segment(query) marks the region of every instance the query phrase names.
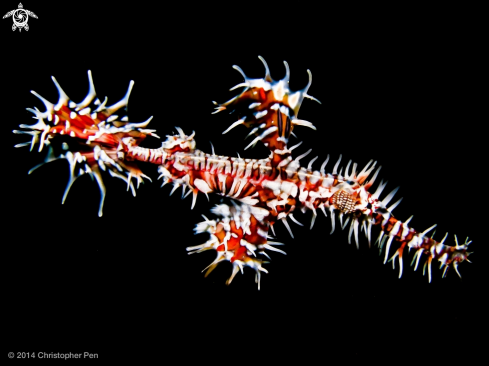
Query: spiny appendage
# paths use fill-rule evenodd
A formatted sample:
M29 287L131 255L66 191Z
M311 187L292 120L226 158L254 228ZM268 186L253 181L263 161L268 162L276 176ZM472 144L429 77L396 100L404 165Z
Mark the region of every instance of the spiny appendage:
M234 65L233 68L240 72L244 78L244 82L235 86L231 90L244 86L242 93L225 103L218 105L214 114L226 109L237 110L239 117L238 121L234 122L224 133L228 132L235 127L241 124L252 129L248 136L255 135L256 137L245 149L255 146L258 141L262 141L275 155L273 163L277 163L291 154L287 147L287 143L295 125L300 125L316 129L312 123L297 118L300 107L304 97L319 101L306 93L312 82L312 74L308 69L309 83L304 89L293 92L288 87L290 73L288 64L284 61L287 73L283 79L275 81L271 78L268 66L264 59L259 56L265 67L266 71L265 77L260 79L252 79L246 76L239 66Z
M384 263L386 263L389 255L389 249L394 239L401 244L389 261L393 261L393 269L395 266L395 258L398 257L400 269L399 277L402 276L403 265L402 260L404 248L407 246L409 250L416 249L411 265L415 264L415 270L417 269L420 259L424 253L427 257L423 269L423 276L428 266L428 278L430 283L432 278L431 269L431 264L434 258L440 262L440 269L444 267L442 278L446 276L447 271L451 263L457 273L461 278L458 268L459 263L465 261L471 262L467 257L472 253L467 251L468 245L472 242L467 238L463 244L459 245L457 238L455 234L455 245L451 246L443 245L448 235L447 232L440 243L433 239L434 233L430 238L425 235L434 228L436 224L424 231L419 233L407 226L412 217L403 223L392 216L377 214L374 218L374 222L381 225L382 230L376 242L379 247L379 255L385 247Z
M389 252L391 245L394 240L400 244L391 259L394 268L396 256L399 262L399 279L402 275L403 267L403 251L406 246L410 249L416 249L416 253L411 264L416 260L415 271L423 254L427 255L423 275L427 265L429 281L431 283L431 261L436 258L440 263L440 268L444 267L443 277L444 278L451 263L460 277L457 265L465 260L469 261L467 249L470 243L468 239L460 246L455 235L455 246L448 246L443 244L448 234L439 242L425 236L434 226L420 233L408 226L412 216L404 223L394 218L392 212L401 202L402 198L391 204L390 203L400 187L393 190L381 200L380 196L387 184L382 181L372 195L366 191L371 187L377 175L378 169L373 179L358 189L359 194L351 197L345 197L341 194L341 198L336 204L343 208L344 213L351 212L351 200L356 199L357 204L350 216L352 220L349 232L349 243L353 231L358 247L358 230L360 226L365 232L370 244L370 235L371 225L380 225L381 231L376 242L380 248L380 252L385 248L384 264L388 260ZM358 180L354 176L348 179ZM362 174L366 179L369 174ZM366 171L367 165L362 172Z
M274 247L274 245L282 245L282 243L272 242L267 240L268 225L267 221L268 211L264 209L243 204L237 204L233 202L233 206L222 204L215 207L210 211L220 217L218 220L210 220L204 216L205 221L197 224L195 230L196 234L206 232L210 233L210 238L206 243L196 246L187 248L188 254L199 253L211 249L217 251L217 258L208 266L203 270L207 269L206 276L215 269L220 262L226 261L230 261L233 267L231 276L225 284L230 284L239 269L243 274L243 267L248 266L256 271L255 280L260 290L260 284L261 272L269 273L262 266L263 263L268 263L257 257L258 254L269 257L265 249L278 252L285 254L285 252Z
M468 238L463 245L459 245L456 238L455 246L447 246L443 244L446 237L440 243L424 235L434 227L420 233L407 226L411 219L404 223L394 218L392 212L401 202L402 198L391 204L392 200L397 192L398 187L381 199L380 196L388 183L381 181L373 195L367 191L374 184L381 167L378 168L371 179L366 181L376 164L370 161L361 172L357 174L355 163L350 173L351 160L347 165L343 175L343 167L338 170L341 159L341 155L333 169L333 174L324 174L324 168L329 158L324 162L320 172L310 172L314 159L310 162L307 169L291 169L292 173L296 171L300 181L298 197L302 210L309 209L313 211L311 227L316 217L316 208L321 208L326 216L326 209L330 211L332 227L332 233L335 227L335 213L339 214L340 226L344 230L350 221L348 240L350 244L353 235L358 249L359 245L359 232L364 231L370 246L371 240L371 229L373 225L378 225L382 228L377 242L381 250L385 247L385 256L384 263L387 261L391 245L394 240L401 244L389 261L398 258L400 267L399 278L403 269L402 264L403 250L407 245L409 249L416 248L416 268L423 253L427 255L425 267L428 266L429 281L431 282L431 263L434 258L439 260L444 270L444 277L451 263L459 275L457 265L468 258L467 247L469 243ZM294 221L292 214L288 216Z
M31 141L15 145L18 147L30 145L32 151L35 144L39 143L38 151L42 151L44 146L48 146L49 151L44 162L32 169L29 173L45 163L59 159L64 159L68 161L70 168L70 178L63 197L64 202L71 186L76 179L86 173L95 178L99 186L101 194L101 199L99 207L99 216L101 216L105 194L105 189L99 168L118 178L124 180L135 196L135 191L131 178L136 178L139 187L143 177L148 178L140 170L135 163L124 160L124 138L129 138L132 145L138 145L148 135L159 137L152 132L156 130L145 129L152 117L141 123L129 123L124 111L127 107L128 101L134 82L130 82L126 95L119 102L107 107L107 96L102 103L97 97L91 74L88 70L89 88L87 96L79 103L72 102L53 76L52 79L59 93L58 103L53 104L35 92L30 91L41 100L46 109L43 113L36 108L26 108L33 113L37 123L33 125L27 125L21 124L20 127L28 130L13 130L17 134L27 134L32 136ZM122 109L121 118L114 113Z

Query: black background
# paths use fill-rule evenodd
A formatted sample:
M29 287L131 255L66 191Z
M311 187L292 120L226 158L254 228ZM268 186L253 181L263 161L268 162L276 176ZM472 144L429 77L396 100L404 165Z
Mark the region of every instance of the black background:
M220 350L236 349L236 357L246 359L260 348L271 356L295 354L322 360L333 354L379 357L389 349L403 355L412 353L408 349L451 347L444 343L463 341L464 357L477 350L475 332L486 319L484 270L486 191L486 109L482 109L486 83L482 81L482 36L475 9L360 9L353 6L316 8L302 3L290 8L240 3L224 9L216 4L157 6L146 3L102 7L99 1L67 4L29 2L22 3L39 17L29 20L30 31L11 32L12 19L2 19L2 150L3 234L3 300L9 351L98 352L105 360L127 353L158 358L175 352L176 347L204 347L198 357L212 360ZM103 218L97 217L98 186L85 176L75 183L64 206L60 203L68 176L67 162L51 162L28 176L26 171L43 160L44 154L13 147L27 138L10 132L20 124L34 123L25 107L45 108L29 91L34 90L54 103L58 94L50 78L53 74L73 101L81 101L88 89L86 71L91 69L98 95L114 103L124 95L130 80L135 81L129 106L129 120L138 122L154 116L150 126L163 138L178 126L188 133L195 129L198 148L209 152L211 140L218 154L261 159L269 153L261 145L244 153L246 131L242 126L221 134L236 118L226 114L211 115L213 99L222 103L236 94L227 90L243 79L231 66L237 63L250 77L262 77L264 71L258 55L265 57L275 80L284 77L283 59L290 64L293 91L307 85L307 68L314 74L310 91L322 104L305 99L299 116L316 124L317 132L300 126L295 131L303 145L295 151L300 154L313 147L312 157L320 155L315 167L330 153L333 164L340 154L363 167L372 158L383 166L380 177L389 180L387 190L402 186L397 196L405 198L394 214L403 221L413 214L412 226L421 231L437 222L436 240L449 231L448 243L453 245L453 234L473 239L471 263L461 264L462 281L452 270L444 280L435 264L432 283L408 266L412 255L405 259L403 279L363 238L359 249L347 243L347 232L330 233L330 221L320 216L311 231L291 223L295 239L279 224L276 229L278 240L284 242L287 255L273 254L258 292L251 269L237 275L231 286L224 285L232 266L223 263L206 279L200 271L214 259L214 252L188 256L185 248L208 240L206 235L193 235L193 228L219 199L200 196L193 211L190 198L180 201L180 190L168 197L171 187L160 188L155 166L142 167L154 182L142 185L134 199L121 181L104 176L107 193ZM4 13L18 6L12 2L1 5ZM308 224L310 216L299 213L294 217ZM144 146L159 147L160 141L148 139Z

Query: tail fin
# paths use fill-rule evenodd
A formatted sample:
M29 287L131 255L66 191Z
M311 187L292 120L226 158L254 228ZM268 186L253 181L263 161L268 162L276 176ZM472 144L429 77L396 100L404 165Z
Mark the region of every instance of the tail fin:
M412 216L405 224L391 216L387 220L385 215L378 214L374 222L381 225L382 230L376 242L379 247L380 253L385 249L384 264L388 261L393 263L393 268L395 268L395 259L398 258L399 266L399 279L402 275L403 269L403 261L402 261L404 249L407 245L409 252L412 248L416 250L411 265L415 264L414 270L417 269L420 259L423 254L427 256L423 269L423 276L428 266L428 278L430 283L432 278L431 266L433 259L437 259L440 263L440 268L444 268L443 277L445 277L451 263L458 275L461 276L458 270L458 264L466 260L469 262L468 257L471 253L467 251L468 245L472 242L467 238L464 243L460 245L455 234L455 246L448 246L444 244L448 234L447 232L440 243L433 239L434 233L430 238L425 235L437 226L435 225L420 233L407 226ZM398 241L401 245L388 260L391 245L394 240Z
M403 198L391 203L399 188L395 188L382 199L380 197L388 182L381 181L374 193L369 192L377 177L381 167L378 167L370 180L366 180L376 167L376 162L370 161L360 173L356 173L357 164L355 162L350 172L351 160L346 166L344 176L342 167L338 170L341 160L341 154L331 175L325 175L322 167L323 180L314 196L315 202L305 202L306 207L313 208L327 208L330 212L332 227L332 233L335 227L335 213L338 213L340 223L343 230L349 224L348 242L351 243L353 236L358 248L359 244L359 232L364 231L370 246L372 225L380 225L381 231L376 242L379 246L381 252L385 250L384 263L391 260L395 267L395 259L398 258L400 270L399 277L403 274L403 256L405 247L416 250L413 262L416 261L416 269L423 254L427 256L425 267L428 266L428 276L431 283L431 262L436 258L444 269L443 276L445 276L451 263L459 276L458 264L468 259L470 254L467 250L470 243L468 239L460 246L455 236L455 246L448 246L444 244L447 234L440 243L430 237L426 236L436 225L420 233L408 226L411 218L404 223L396 219L392 213ZM389 260L389 252L394 241L400 244L398 248ZM319 183L319 172L315 179Z

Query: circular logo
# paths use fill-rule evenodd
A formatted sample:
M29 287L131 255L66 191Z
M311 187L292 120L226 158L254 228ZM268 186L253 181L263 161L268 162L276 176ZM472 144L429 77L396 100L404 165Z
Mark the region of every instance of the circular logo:
M13 21L16 26L20 28L24 27L27 24L28 20L28 13L23 9L16 9L12 15Z

